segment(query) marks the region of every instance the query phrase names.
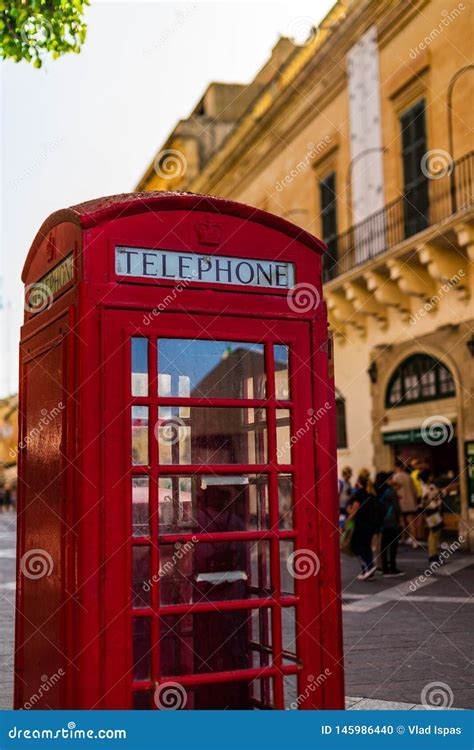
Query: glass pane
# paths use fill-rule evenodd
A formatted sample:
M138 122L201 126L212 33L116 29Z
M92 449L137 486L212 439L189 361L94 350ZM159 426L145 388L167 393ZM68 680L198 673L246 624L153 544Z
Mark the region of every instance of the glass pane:
M163 397L228 398L236 399L247 398L265 398L264 345L244 342L195 340L190 339L158 339L158 394Z
M291 556L294 550L294 542L291 540L282 540L280 543L280 557L281 591L282 595L294 595L295 588L294 587L294 573L292 565L292 560Z
M271 678L264 678L260 679L255 679L250 682L250 693L252 705L251 708L258 710L273 709L273 682Z
M283 345L274 345L274 358L275 380L275 395L277 399L286 400L290 398L289 381L289 369L288 365L289 359L289 351L287 346Z
M268 666L272 663L272 641L271 618L271 611L267 608L261 608L256 610L252 610L252 629L251 638L252 642L251 647L253 651L252 658L252 668L258 668Z
M264 597L272 595L270 575L270 546L268 541L197 542L189 541L184 543L160 544L160 599L162 605L189 604L204 601L223 601Z
M145 680L150 679L151 673L151 620L147 617L133 617L133 660L134 662L133 675L134 680Z
M133 536L148 536L150 532L149 529L149 476L134 476L132 479L132 514Z
M148 407L142 406L133 406L131 411L132 425L132 465L147 465L149 461L148 444L148 433L149 411Z
M268 479L265 475L247 475L208 475L163 477L159 478L159 521L161 534L191 531L198 533L205 531L233 531L260 530L269 528Z
M137 691L133 693L133 710L150 710L152 707L152 691Z
M424 398L431 397L435 397L436 393L436 374L434 370L432 370L421 375L421 394Z
M132 549L132 564L133 568L132 579L132 585L133 607L136 608L149 606L150 602L150 545L134 545Z
M401 379L397 378L394 382L391 389L389 399L390 405L393 405L399 402L401 398Z
M171 616L161 618L160 656L162 673L167 676L171 676L247 669L252 667L254 650L252 628L252 612L247 610L210 612ZM248 683L238 683L243 690L239 697L244 703L233 708L244 708L248 700Z
M284 706L286 710L298 710L299 706L307 693L300 696L298 694L298 686L297 675L284 675L283 679L284 693ZM309 683L310 686L313 683Z
M293 529L293 499L292 476L288 474L280 474L278 478L279 517L279 529L289 530Z
M290 411L286 409L276 409L277 451L277 462L280 464L291 464L291 451L290 428Z
M148 339L135 337L131 341L131 387L133 396L148 396Z
M225 407L159 407L158 423L156 433L159 451L159 460L161 464L259 464L267 462L266 433L266 413L264 409Z
M296 644L296 613L294 607L284 607L282 610L282 634L283 650L285 653L285 657L286 663L293 663L297 661Z

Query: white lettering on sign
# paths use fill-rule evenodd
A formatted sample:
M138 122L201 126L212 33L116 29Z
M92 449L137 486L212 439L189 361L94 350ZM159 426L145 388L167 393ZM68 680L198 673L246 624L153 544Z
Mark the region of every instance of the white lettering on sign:
M115 250L115 268L117 275L129 277L167 279L180 281L185 280L203 282L283 289L291 289L295 283L294 264L280 261L187 253L175 251L117 246Z

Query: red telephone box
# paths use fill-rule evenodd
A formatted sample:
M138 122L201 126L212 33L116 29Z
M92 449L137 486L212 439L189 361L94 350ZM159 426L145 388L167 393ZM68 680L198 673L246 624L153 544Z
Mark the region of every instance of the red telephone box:
M94 709L223 709L342 708L344 704L335 455L335 414L330 343L321 286L322 243L299 228L266 212L218 198L187 194L147 193L107 197L54 213L42 226L28 255L23 274L26 291L21 350L19 476L19 536L15 684L15 707L53 708Z

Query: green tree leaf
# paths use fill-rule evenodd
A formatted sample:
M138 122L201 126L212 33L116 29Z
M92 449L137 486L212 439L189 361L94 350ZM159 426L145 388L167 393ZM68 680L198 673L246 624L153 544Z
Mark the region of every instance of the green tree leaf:
M53 59L70 52L79 52L86 35L86 26L83 19L85 6L90 4L88 0L0 0L0 57L12 59L16 62L24 60L33 64L35 68L40 68L44 59L50 54Z

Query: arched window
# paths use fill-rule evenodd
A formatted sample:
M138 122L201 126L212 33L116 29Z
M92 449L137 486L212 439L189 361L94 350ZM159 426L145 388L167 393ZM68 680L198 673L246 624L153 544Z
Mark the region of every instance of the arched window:
M401 363L390 379L386 394L386 407L394 407L407 404L449 397L455 395L455 383L450 371L438 360L428 355L422 354L416 354L409 357Z
M338 449L347 448L346 414L345 401L340 393L336 388L336 427L337 447Z

